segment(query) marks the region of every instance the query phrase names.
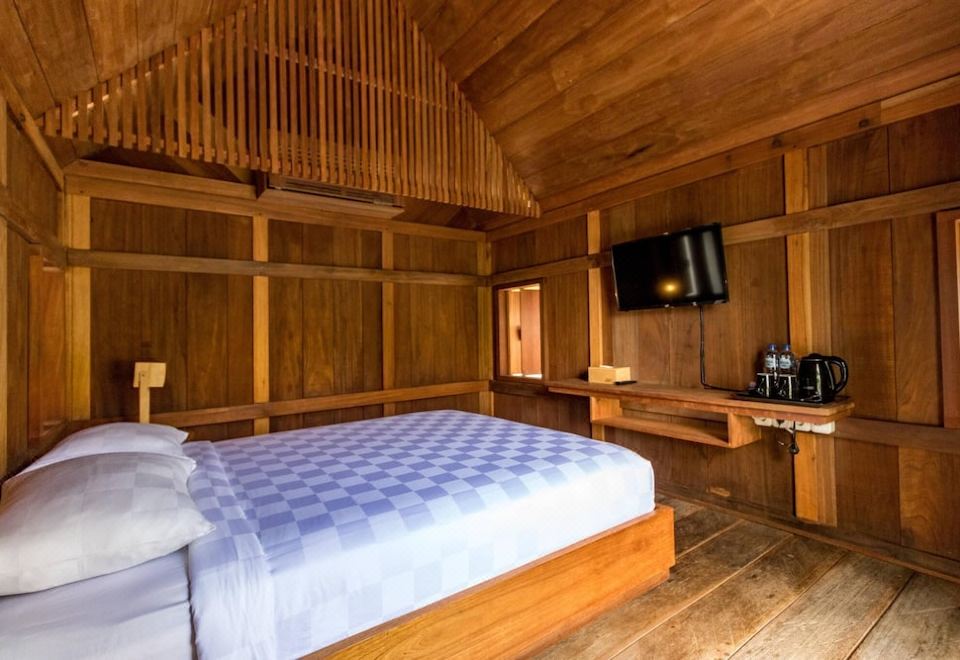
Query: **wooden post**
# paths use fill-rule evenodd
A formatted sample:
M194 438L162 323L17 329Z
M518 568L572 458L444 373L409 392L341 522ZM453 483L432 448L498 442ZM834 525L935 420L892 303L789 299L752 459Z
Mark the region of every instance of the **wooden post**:
M66 295L67 358L67 412L69 420L82 420L91 418L91 268L70 266L65 273ZM68 248L90 249L90 197L66 193L61 238Z
M799 356L812 351L829 352L831 331L830 308L830 264L828 234L825 230L791 235L787 239L788 291L790 334L793 351ZM835 526L837 522L835 441L833 436L796 432L796 440L801 452L794 457L795 513L797 517L814 523ZM804 148L784 154L786 213L798 212L825 205L824 188L820 179L824 173L820 159L822 151L816 148L809 152Z
M9 293L8 260L8 229L4 220L0 217L0 477L5 476L9 468L8 461L9 452L8 429L9 422L8 405L9 381L8 356L8 315Z
M161 387L165 384L166 363L136 362L134 370L133 386L139 390L139 414L138 421L142 424L150 423L150 389Z
M489 381L494 378L493 352L493 312L492 287L488 285L477 287L478 319L478 353L479 379ZM477 245L477 274L484 277L491 275L492 270L492 245L486 241L479 241ZM479 413L489 415L494 415L494 393L488 390L479 392Z
M5 188L8 184L8 147L7 124L7 105L2 86L0 86L0 187Z
M270 323L269 296L269 277L257 275L253 279L253 394L255 403L264 403L270 401L269 332ZM255 261L264 262L269 261L269 219L263 214L255 214L253 218L253 257ZM253 431L256 436L270 432L270 417L256 418L253 423Z
M590 366L598 366L604 363L603 297L601 273L600 268L591 268L588 272L588 288L589 354ZM601 215L599 210L590 210L587 215L587 250L590 255L599 253L601 249L601 228L600 221ZM592 438L599 440L605 440L605 429L602 425L592 424L591 428ZM599 409L601 403L591 396L591 411ZM592 413L591 418L597 418Z
M395 342L396 338L395 313L395 282L382 282L382 389L391 389L395 387ZM385 230L381 234L381 268L385 270L394 270L394 232ZM396 403L384 403L383 408L384 417L394 415L396 411Z

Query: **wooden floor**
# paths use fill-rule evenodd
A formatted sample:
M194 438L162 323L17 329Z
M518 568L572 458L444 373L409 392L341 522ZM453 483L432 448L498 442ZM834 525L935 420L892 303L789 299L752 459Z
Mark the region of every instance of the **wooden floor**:
M616 658L620 659L721 658L876 659L937 658L960 659L960 586L836 547L677 500L659 498L676 510L677 564L666 583L598 619L541 654L539 658Z

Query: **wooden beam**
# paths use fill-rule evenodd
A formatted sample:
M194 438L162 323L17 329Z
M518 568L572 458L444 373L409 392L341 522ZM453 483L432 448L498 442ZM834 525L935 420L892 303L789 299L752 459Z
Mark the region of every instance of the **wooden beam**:
M604 267L610 265L610 256L608 251L604 253L587 255L514 270L500 272L490 276L490 283L494 286L498 286L551 276L580 272L594 268Z
M67 261L70 265L92 268L187 273L198 273L315 279L465 286L483 286L486 282L485 278L471 275L410 271L404 271L302 264L251 261L215 258L195 257L69 249L67 253Z
M382 288L382 389L390 389L395 388L396 344L395 301L395 284L391 282L383 282ZM385 231L381 233L381 268L393 270L394 266L394 252L395 244L393 232ZM383 415L388 416L395 414L397 406L393 403L385 403L383 409Z
M88 419L91 414L91 274L89 268L76 265L67 269L65 277L66 288L67 362L67 413L70 420ZM68 194L65 197L63 240L69 248L83 251L89 249L91 221L90 212L90 197Z
M0 188L6 188L8 184L8 161L9 157L7 127L7 111L8 107L2 87L0 87Z
M790 335L793 351L798 355L816 351L829 353L831 328L829 315L822 312L830 307L829 239L826 231L818 231L787 235L787 280ZM832 526L837 524L835 439L829 436L798 432L795 438L800 451L793 459L794 479L795 513L801 519ZM815 198L820 191L812 190L810 166L807 149L799 149L784 154L784 176L785 210L789 213L800 214L810 209L813 203L827 201Z
M493 299L491 286L477 287L478 317L478 360L479 374L480 379L492 380L494 376L493 338ZM492 271L492 259L491 244L487 242L478 242L477 247L477 272L479 276L488 277ZM483 414L494 415L494 396L492 391L481 391L479 395L479 411Z
M837 422L837 436L859 441L940 453L960 454L960 429L954 429L934 426L858 418L851 417Z
M10 372L8 362L8 323L9 287L8 257L9 247L9 234L4 222L0 224L0 478L6 475L10 466L8 462L10 453L9 448L9 402Z
M941 368L943 388L943 414L945 427L955 429L960 428L960 376L957 371L960 360L960 210L955 210L937 214L937 247L940 308L941 348Z
M598 366L604 363L603 306L602 274L599 267L591 267L588 272L588 316L589 360L590 366ZM588 256L597 255L601 252L601 214L599 210L592 210L587 213L587 248ZM591 410L591 420L603 417L610 417L609 411L595 412L596 408L601 405L601 400L591 396L590 402ZM605 440L605 427L600 424L591 423L591 427L593 439Z
M372 217L355 212L329 211L317 207L322 197L301 193L287 192L283 195L257 199L254 186L220 181L185 175L157 172L126 166L78 160L65 168L67 191L103 199L247 216L262 213L271 219L379 231L392 231L399 234L468 241L482 241L487 238L484 232L457 228L393 220L376 215Z
M933 213L960 205L960 181L943 184L800 212L788 213L782 216L749 222L724 229L724 244L730 245L806 232L865 224L880 220Z
M0 67L0 91L17 122L33 146L38 156L59 190L63 190L65 186L64 174L57 160L46 141L41 130L37 125L15 86L5 72ZM5 124L5 115L3 119Z
M434 385L333 395L298 399L154 414L151 419L156 423L180 427L187 427L227 423L279 416L311 413L351 408L478 393L489 388L489 381L465 381ZM85 420L77 426L91 426L119 419L107 419Z
M269 335L270 306L269 299L269 277L259 275L253 277L253 394L255 403L263 403L270 400L270 379L269 356L270 352ZM253 218L253 260L259 262L269 262L269 220L262 214L255 214ZM270 417L261 417L253 420L253 430L255 436L270 432Z

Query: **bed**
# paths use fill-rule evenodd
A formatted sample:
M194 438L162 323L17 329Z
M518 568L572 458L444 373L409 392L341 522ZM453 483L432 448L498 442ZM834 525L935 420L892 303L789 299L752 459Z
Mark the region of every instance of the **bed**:
M60 648L73 657L115 656L208 657L298 657L308 655L512 655L531 651L603 609L665 579L673 562L672 511L654 505L652 469L646 460L622 448L565 433L457 411L437 411L279 433L218 443L196 442L184 446L199 465L190 480L190 492L216 530L177 553L122 572L37 593L0 599L0 649L16 649L15 656L55 657ZM128 618L115 604L135 599ZM158 594L152 606L143 593Z

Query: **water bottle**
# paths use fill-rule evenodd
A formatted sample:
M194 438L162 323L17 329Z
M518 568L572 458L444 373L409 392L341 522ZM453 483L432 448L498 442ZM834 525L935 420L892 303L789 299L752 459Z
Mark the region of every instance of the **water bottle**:
M797 381L797 362L795 354L792 352L790 344L785 344L779 355L778 368L778 380L779 394L780 398L788 400L796 399L798 394Z
M763 361L763 373L766 374L777 375L779 364L779 356L776 344L772 343L768 345Z
M795 354L792 352L790 344L785 344L782 350L779 354L778 363L778 371L781 376L796 376L797 372L797 362Z

